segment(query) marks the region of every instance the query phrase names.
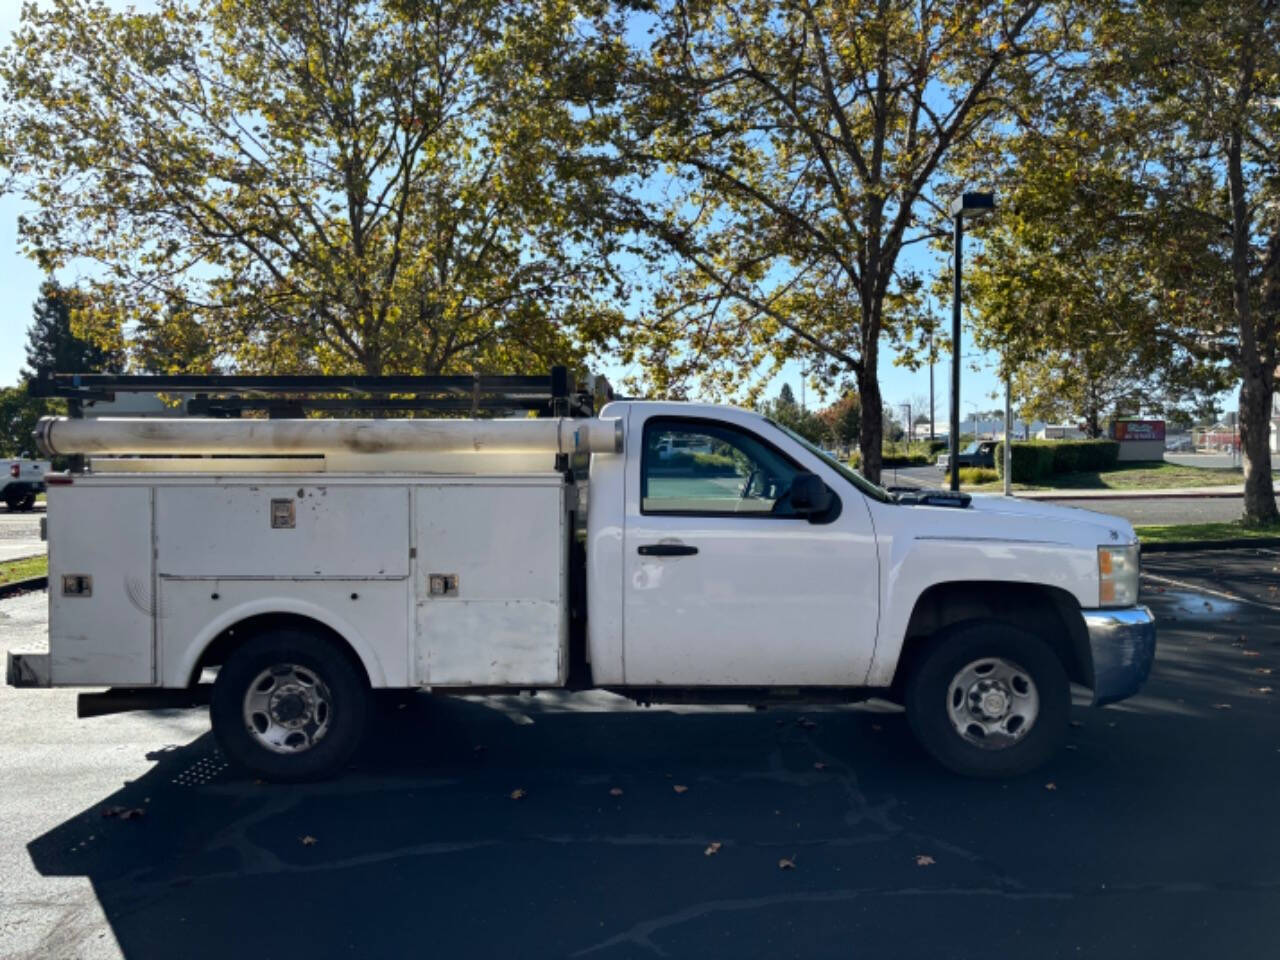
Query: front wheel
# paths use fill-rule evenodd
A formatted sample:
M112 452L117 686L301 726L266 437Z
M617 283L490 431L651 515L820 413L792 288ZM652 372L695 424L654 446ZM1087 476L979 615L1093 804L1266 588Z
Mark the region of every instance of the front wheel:
M298 629L278 629L258 635L234 651L219 671L209 705L213 732L224 754L234 765L251 774L270 781L289 782L317 779L332 775L344 766L361 742L371 701L365 679L355 663L327 639Z
M1069 725L1070 687L1063 665L1051 647L1034 635L1006 624L988 621L965 624L944 631L935 638L909 675L905 699L909 725L924 748L947 769L965 776L995 778L1024 774L1048 760L1064 743Z

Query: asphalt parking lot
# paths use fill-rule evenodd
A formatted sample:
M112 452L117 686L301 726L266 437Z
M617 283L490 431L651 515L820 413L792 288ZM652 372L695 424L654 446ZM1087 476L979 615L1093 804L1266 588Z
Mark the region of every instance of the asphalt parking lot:
M1280 708L1280 552L1164 554L1147 559L1144 599L1160 617L1158 664L1142 696L1102 710L1076 706L1069 749L1033 776L1006 783L965 782L939 771L913 744L901 715L873 707L774 711L641 709L606 694L460 701L396 695L381 702L373 735L346 778L328 783L284 788L237 778L224 769L199 710L75 720L73 692L0 690L0 955L7 957L592 957L1276 957L1280 942ZM43 594L0 601L0 648L30 649L43 632Z

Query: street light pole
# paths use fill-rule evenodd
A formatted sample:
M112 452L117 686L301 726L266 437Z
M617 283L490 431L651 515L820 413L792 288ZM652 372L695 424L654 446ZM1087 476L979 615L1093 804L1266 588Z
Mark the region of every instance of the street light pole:
M1011 496L1012 434L1011 378L1006 373L1005 390L1005 435L1003 447L1003 496Z
M962 289L962 253L965 217L980 216L994 209L994 194L966 192L952 202L951 209L954 225L952 340L953 353L951 375L951 407L949 448L950 490L959 491L959 479L957 466L959 451L960 407L961 319Z

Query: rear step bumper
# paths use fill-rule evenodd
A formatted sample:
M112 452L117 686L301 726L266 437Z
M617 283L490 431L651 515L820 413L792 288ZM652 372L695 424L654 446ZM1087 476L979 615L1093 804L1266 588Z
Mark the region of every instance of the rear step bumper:
M188 688L113 688L97 693L81 693L77 699L77 718L85 718L139 710L178 709L206 706L209 702L212 684L203 684Z
M21 653L10 651L7 658L6 682L10 687L35 688L51 686L50 653Z

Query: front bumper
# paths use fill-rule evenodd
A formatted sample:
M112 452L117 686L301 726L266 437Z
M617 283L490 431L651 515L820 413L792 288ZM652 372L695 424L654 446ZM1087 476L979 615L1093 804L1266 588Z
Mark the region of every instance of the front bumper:
M1092 656L1094 705L1100 706L1130 697L1140 690L1149 675L1155 655L1156 639L1155 618L1144 605L1129 608L1110 610L1085 610L1083 614Z

